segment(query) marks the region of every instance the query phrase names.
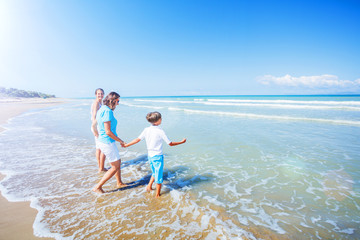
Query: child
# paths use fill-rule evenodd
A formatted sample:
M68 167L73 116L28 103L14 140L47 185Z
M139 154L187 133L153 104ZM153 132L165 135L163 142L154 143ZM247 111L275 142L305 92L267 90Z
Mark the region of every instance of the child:
M161 114L158 112L151 112L147 114L146 118L152 125L152 126L145 128L138 138L135 139L129 143L124 145L124 147L128 147L137 143L145 138L148 151L148 158L152 172L152 176L146 189L149 193L152 189L152 185L155 180L156 186L156 197L160 197L161 186L163 181L163 165L164 167L162 148L162 141L164 141L171 146L175 146L186 142L185 138L179 142L174 142L170 141L163 130L159 126L162 121Z

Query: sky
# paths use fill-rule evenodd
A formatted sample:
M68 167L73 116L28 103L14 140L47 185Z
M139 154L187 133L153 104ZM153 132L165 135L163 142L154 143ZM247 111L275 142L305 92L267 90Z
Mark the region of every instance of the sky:
M109 0L105 1L83 0L0 0L0 86L40 92L68 98L93 97L96 88L103 88L105 92L116 91L122 96L242 95L335 94L360 94L360 0L289 0L285 1L251 0L244 1L216 0Z

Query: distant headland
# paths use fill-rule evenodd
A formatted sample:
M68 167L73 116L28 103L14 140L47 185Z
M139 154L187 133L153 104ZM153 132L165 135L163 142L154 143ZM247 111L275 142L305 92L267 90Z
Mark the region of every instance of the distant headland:
M15 88L11 88L7 89L3 87L0 87L0 98L12 97L29 98L56 98L56 96L39 92L31 91L20 90Z

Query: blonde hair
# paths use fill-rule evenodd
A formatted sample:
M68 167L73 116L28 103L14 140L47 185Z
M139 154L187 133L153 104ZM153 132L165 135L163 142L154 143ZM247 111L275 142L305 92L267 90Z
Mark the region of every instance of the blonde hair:
M161 114L158 112L151 112L147 114L146 118L148 122L153 123L157 122L160 118L161 120Z
M121 97L120 96L118 93L114 92L110 92L105 98L103 101L103 104L107 106L112 110L114 110L116 107L117 103L117 99Z

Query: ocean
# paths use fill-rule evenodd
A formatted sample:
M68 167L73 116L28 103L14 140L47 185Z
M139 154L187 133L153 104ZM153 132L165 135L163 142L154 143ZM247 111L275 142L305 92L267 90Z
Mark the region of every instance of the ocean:
M107 193L100 195L90 191L103 175L97 172L94 138L90 130L90 107L93 99L76 99L62 105L29 111L12 119L4 126L7 130L0 134L0 172L7 176L0 183L2 194L11 201L31 201L31 206L39 211L34 223L34 235L59 239L360 239L360 96L194 96L190 97L155 97L121 98L120 104L114 112L118 122L117 133L126 143L137 137L148 124L144 116L151 111L159 111L163 118L161 126L172 141L188 140L185 144L172 147L164 146L164 181L161 198L156 200L154 191L148 194L145 189L152 173L147 162L145 141L125 149L118 146L122 159L122 180L130 185L117 190L115 178L110 179L103 187Z

